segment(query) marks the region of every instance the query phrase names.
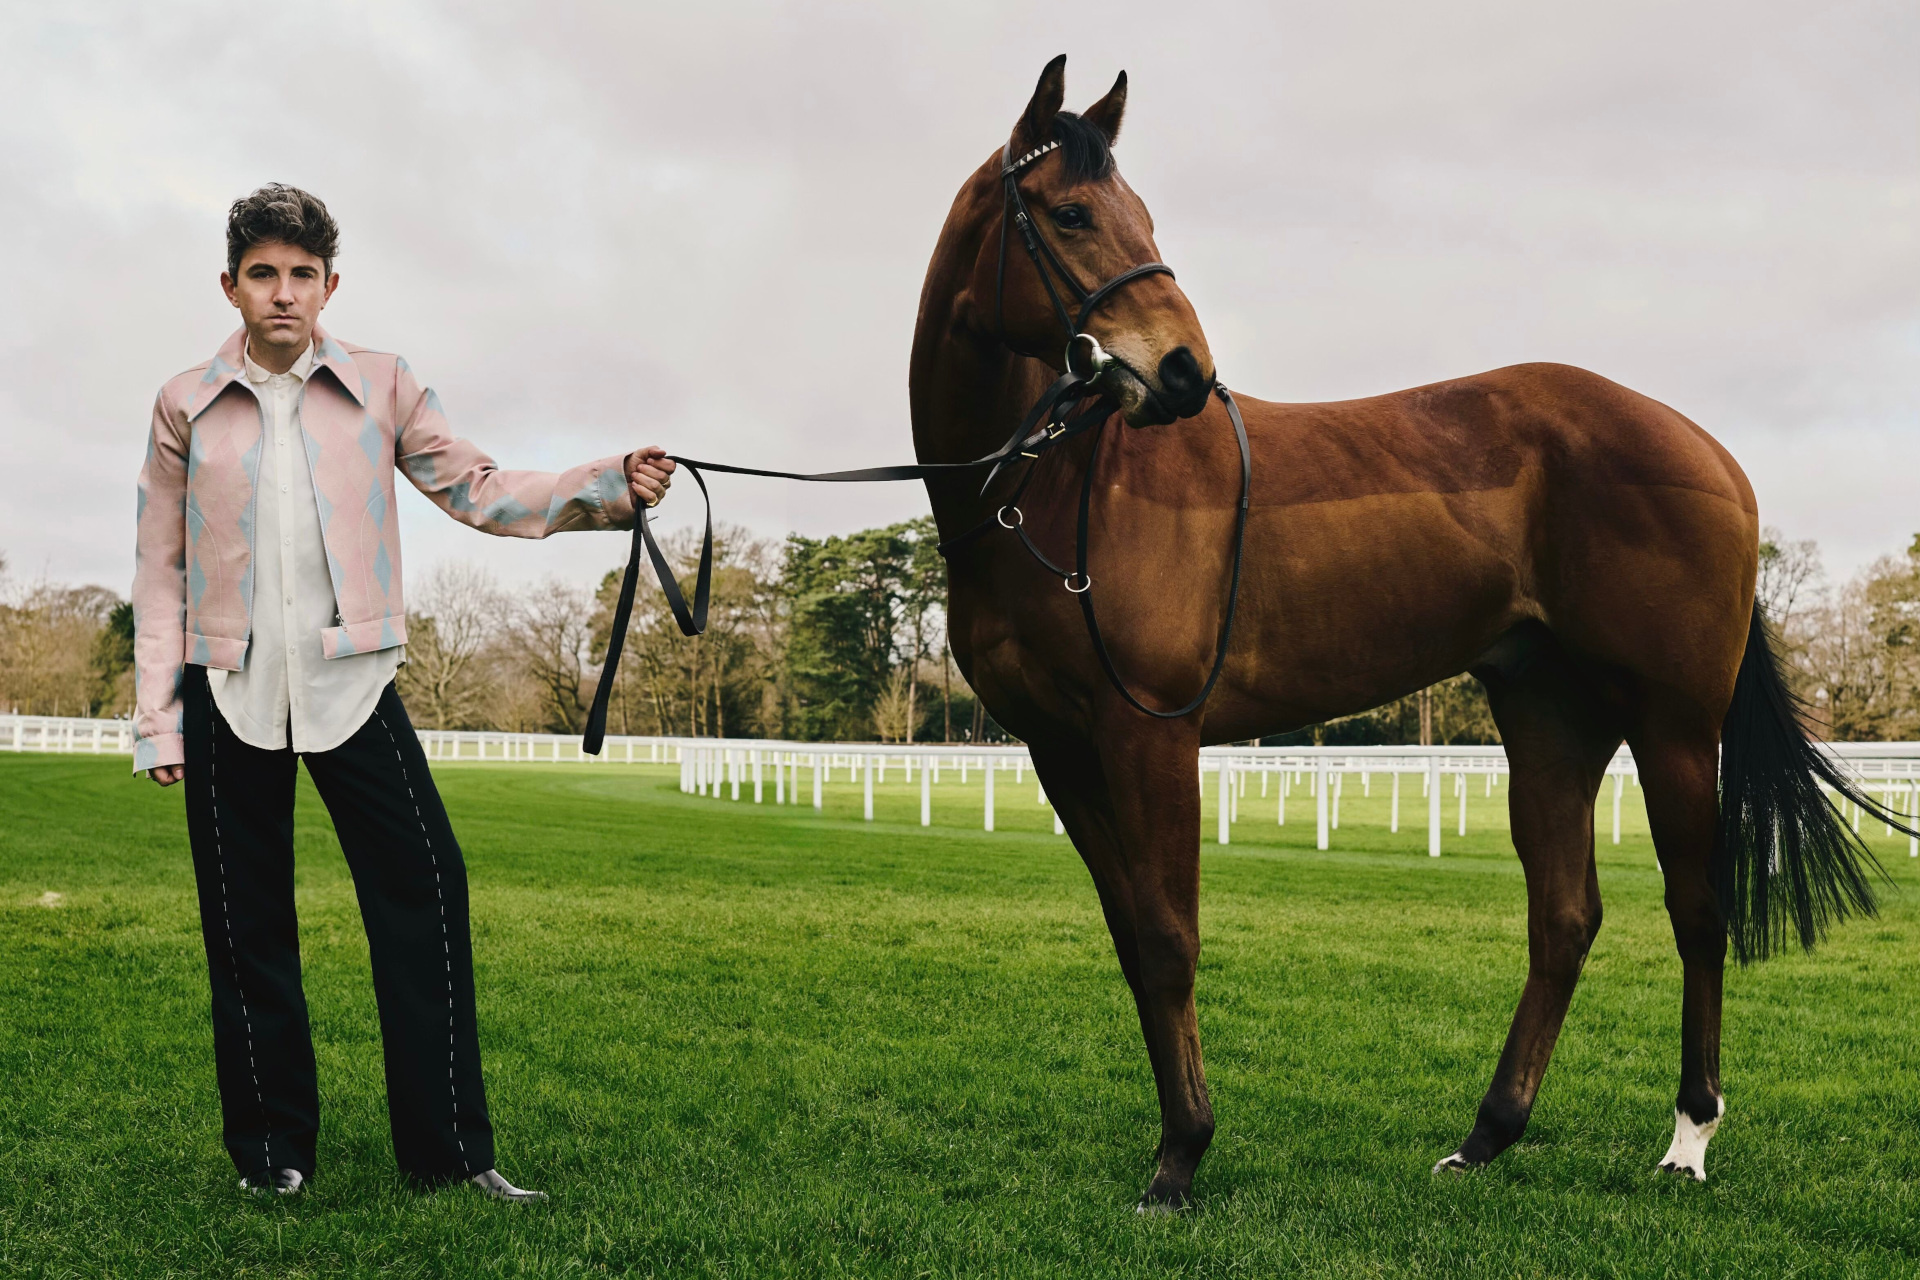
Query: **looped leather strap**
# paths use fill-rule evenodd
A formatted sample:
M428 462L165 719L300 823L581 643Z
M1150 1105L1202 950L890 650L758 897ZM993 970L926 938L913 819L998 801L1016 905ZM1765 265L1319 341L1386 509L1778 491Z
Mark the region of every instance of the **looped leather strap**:
M1096 408L1068 421L1063 430L1050 431L1061 408L1086 398L1086 384L1071 372L1056 379L1003 445L992 453L966 462L906 464L820 473L802 473L739 466L668 455L678 466L688 471L702 491L705 516L692 605L688 604L672 570L653 537L646 508L636 512L629 558L609 635L608 648L583 735L583 751L598 755L603 745L610 698L629 627L642 554L650 561L666 602L682 634L692 638L705 631L711 590L713 539L711 498L702 471L826 483L855 483L920 480L991 468L983 493L1005 463L1025 451L1037 453L1089 424L1097 409L1102 418L1113 410L1109 401L1097 401Z

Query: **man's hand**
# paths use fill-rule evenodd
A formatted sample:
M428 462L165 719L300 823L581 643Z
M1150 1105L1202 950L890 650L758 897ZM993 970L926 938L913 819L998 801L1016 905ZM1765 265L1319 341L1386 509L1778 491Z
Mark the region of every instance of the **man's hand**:
M629 453L625 462L625 471L631 496L637 505L653 506L662 500L671 483L671 475L677 465L665 456L664 449L658 446L647 446Z
M148 771L150 778L162 787L174 785L184 779L184 765L168 765L156 767Z

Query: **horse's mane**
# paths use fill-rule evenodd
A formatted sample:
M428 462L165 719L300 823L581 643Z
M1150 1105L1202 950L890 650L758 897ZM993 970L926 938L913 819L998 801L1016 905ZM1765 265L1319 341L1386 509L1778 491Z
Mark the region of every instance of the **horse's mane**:
M1074 181L1094 181L1106 179L1113 172L1113 158L1110 144L1104 132L1075 113L1063 110L1055 114L1054 137L1060 144L1060 156L1068 178Z

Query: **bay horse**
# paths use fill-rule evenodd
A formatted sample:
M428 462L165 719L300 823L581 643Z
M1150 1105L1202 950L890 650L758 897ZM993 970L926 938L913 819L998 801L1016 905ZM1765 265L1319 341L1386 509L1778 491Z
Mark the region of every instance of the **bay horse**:
M949 560L949 634L956 662L998 722L1023 740L1094 885L1140 1020L1161 1107L1161 1141L1142 1211L1183 1207L1214 1130L1194 1006L1199 882L1199 747L1295 729L1383 704L1466 670L1483 684L1511 765L1510 822L1528 893L1529 973L1501 1055L1469 1133L1434 1172L1483 1166L1521 1136L1601 917L1593 813L1604 770L1624 739L1637 760L1684 982L1675 1136L1660 1168L1703 1181L1705 1149L1724 1112L1719 1065L1723 968L1730 936L1741 961L1873 906L1870 855L1850 837L1815 778L1884 815L1805 741L1755 596L1759 520L1753 490L1729 452L1676 410L1589 372L1554 364L1523 365L1337 404L1240 401L1253 462L1237 626L1213 696L1184 716L1145 715L1105 676L1073 592L1098 593L1114 669L1156 713L1185 705L1206 680L1223 633L1241 492L1241 458L1198 316L1158 257L1150 215L1111 160L1126 104L1126 75L1081 115L1064 111L1064 55L1049 62L1010 137L961 187L936 244L920 300L909 373L913 437L922 464L973 460L999 445L1072 359L1062 348L1082 331L1107 354L1093 380L1119 418L996 476L983 494L977 471L932 477L927 486ZM1056 576L1000 526L1016 524L1053 559L1071 563L1082 480L1090 489L1088 580ZM1063 333L1061 288L1080 299L1127 275ZM1024 258L1008 227L1039 239Z

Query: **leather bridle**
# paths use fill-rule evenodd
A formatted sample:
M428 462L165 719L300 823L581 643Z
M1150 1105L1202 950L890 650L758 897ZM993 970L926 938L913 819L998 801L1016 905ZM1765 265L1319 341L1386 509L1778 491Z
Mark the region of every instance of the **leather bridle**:
M1162 262L1139 263L1088 291L1040 234L1018 186L1020 171L1061 146L1057 139L1014 158L1010 141L1002 152L1003 208L996 273L995 326L1001 343L1022 356L1005 334L1003 307L1008 229L1017 230L1067 336L1066 371L1041 395L1003 446L988 455L967 462L910 464L821 473L799 473L738 466L667 455L690 473L702 491L706 515L691 607L653 536L645 507L636 512L632 541L609 637L608 647L583 737L582 751L598 755L602 748L611 693L629 625L643 550L681 632L691 638L705 631L711 592L713 545L711 497L701 471L829 483L857 483L931 479L987 469L982 495L1006 466L1022 459L1029 464L1010 497L976 526L937 546L943 556L995 528L1012 529L1032 556L1077 597L1094 650L1109 681L1131 707L1159 719L1181 719L1206 703L1224 668L1236 615L1250 503L1251 450L1239 407L1230 392L1216 380L1209 390L1223 402L1235 433L1241 464L1241 486L1228 597L1211 669L1199 693L1182 707L1167 712L1147 706L1126 686L1104 642L1095 613L1088 564L1092 486L1102 433L1119 406L1095 385L1119 358L1107 354L1083 326L1099 305L1124 285L1153 274L1175 274ZM1067 571L1047 557L1028 537L1019 503L1042 455L1062 441L1089 431L1093 436L1078 497L1075 567ZM1071 313L1055 282L1056 276L1078 304L1078 314Z

